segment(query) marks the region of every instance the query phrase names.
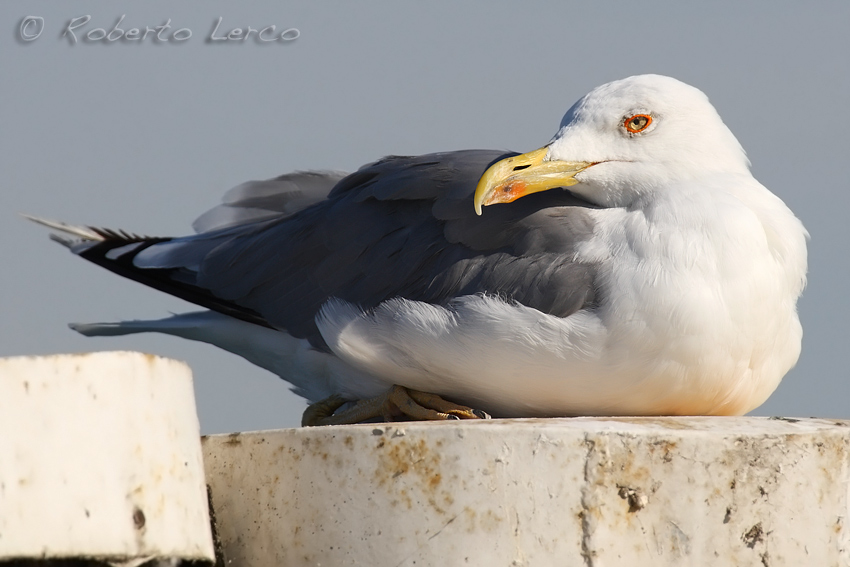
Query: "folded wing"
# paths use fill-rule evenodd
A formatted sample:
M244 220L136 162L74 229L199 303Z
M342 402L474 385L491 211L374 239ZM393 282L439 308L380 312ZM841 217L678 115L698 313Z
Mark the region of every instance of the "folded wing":
M246 183L228 192L224 203L201 216L194 225L199 234L180 238L149 238L98 229L77 229L74 240L63 242L79 255L124 276L198 304L250 322L286 331L326 350L314 318L328 298L337 298L369 310L396 296L445 306L460 295L491 294L561 317L595 304L594 266L575 262L576 246L591 235L594 223L586 211L593 206L566 191L548 191L532 195L508 206L489 207L481 217L475 215L471 201L478 179L489 165L509 154L497 151L471 150L410 157L392 156L366 166L348 176L335 172L302 172L267 181Z

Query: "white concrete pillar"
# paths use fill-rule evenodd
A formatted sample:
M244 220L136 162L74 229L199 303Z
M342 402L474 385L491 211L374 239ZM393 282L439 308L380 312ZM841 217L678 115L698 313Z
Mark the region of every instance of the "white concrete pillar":
M0 359L0 561L15 558L88 558L121 562L153 557L213 560L213 554L197 416L190 369L181 362L133 352L104 352L88 354Z
M689 565L828 566L849 565L848 509L850 422L830 420L772 420L761 418L579 418L575 419L389 424L294 429L205 437L205 463L226 562L240 567L373 565L378 566L482 565L505 566L685 566Z

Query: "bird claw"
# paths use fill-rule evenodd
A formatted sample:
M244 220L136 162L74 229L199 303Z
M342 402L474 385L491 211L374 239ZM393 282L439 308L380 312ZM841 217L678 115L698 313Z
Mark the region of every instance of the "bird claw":
M436 395L394 385L389 391L377 397L359 401L352 407L337 414L333 413L346 402L341 396L335 395L310 405L302 416L302 426L334 425L359 423L376 418L382 418L386 421L398 421L398 417L405 417L411 420L449 420L472 419L491 419L490 415L483 411L452 403Z

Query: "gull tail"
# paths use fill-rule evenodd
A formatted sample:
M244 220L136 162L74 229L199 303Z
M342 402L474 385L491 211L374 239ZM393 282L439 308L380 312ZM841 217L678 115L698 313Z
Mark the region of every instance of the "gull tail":
M133 321L108 322L90 323L68 323L69 328L87 337L114 336L121 336L125 335L149 332L164 332L160 321L133 320Z
M74 323L68 327L88 337L118 336L149 332L161 333L210 344L238 355L252 363L273 373L290 383L293 391L311 401L318 401L336 392L335 387L326 376L327 355L315 350L306 339L298 339L287 334L212 311L181 313L160 320L136 320L116 322Z

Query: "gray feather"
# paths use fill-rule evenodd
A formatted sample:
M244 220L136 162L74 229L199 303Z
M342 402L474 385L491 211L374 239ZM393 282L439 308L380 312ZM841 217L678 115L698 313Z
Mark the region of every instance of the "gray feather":
M327 197L330 191L347 173L335 171L302 171L282 175L273 179L258 181L249 181L229 190L222 200L222 204L206 212L193 222L193 228L198 234L245 224L260 220L290 215Z

